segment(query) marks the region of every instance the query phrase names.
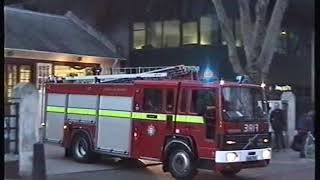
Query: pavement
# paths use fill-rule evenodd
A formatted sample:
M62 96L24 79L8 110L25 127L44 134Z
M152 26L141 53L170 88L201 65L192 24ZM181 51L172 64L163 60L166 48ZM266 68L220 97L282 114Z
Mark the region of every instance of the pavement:
M45 147L46 152L46 156L47 180L86 180L90 179L99 180L112 179L150 180L158 180L173 179L170 174L162 172L161 164L148 161L122 161L118 159L103 158L102 160L93 164L83 164L64 157L64 149L57 146L47 144ZM314 159L303 159L299 158L299 153L288 149L285 151L277 152L273 153L273 157L269 166L263 168L247 169L242 170L238 175L232 178L224 177L218 173L210 171L199 171L198 175L194 178L197 180L214 179L225 180L223 179L245 180L271 180L275 179L280 180L284 180L288 179L295 180L311 180L315 178L315 163Z

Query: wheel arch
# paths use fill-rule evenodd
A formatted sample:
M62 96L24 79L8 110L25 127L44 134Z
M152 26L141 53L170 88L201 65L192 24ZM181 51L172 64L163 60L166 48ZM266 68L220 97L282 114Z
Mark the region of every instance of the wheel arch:
M163 169L166 173L167 169L167 166L168 156L173 149L178 146L182 148L185 148L193 154L194 158L198 159L198 153L196 145L196 143L193 138L189 136L179 135L170 135L172 136L167 136L165 139L165 141L162 153L161 159L163 163Z
M73 144L73 142L76 136L77 137L79 135L86 136L88 138L91 148L94 149L94 142L90 133L88 130L82 129L78 128L80 129L74 129L72 134L71 137L69 149Z

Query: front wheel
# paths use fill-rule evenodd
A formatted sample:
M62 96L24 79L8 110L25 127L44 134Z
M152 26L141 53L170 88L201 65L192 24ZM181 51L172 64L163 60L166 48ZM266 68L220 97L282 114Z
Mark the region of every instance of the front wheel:
M234 176L242 170L240 169L224 169L226 170L221 170L220 173L224 176Z
M72 145L72 155L73 159L79 162L88 163L92 162L96 159L96 155L91 149L91 145L89 140L87 136L80 134L78 134L74 139Z
M169 170L172 176L177 179L187 179L187 180L191 179L197 174L197 170L195 166L195 160L192 154L186 150L184 149L177 149L179 150L174 150L169 156L169 160L168 164Z

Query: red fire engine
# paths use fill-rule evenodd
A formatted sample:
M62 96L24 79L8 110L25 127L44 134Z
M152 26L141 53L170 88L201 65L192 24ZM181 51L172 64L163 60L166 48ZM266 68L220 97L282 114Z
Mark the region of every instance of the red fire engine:
M136 80L129 82L116 82L114 78L109 78L105 84L99 79L100 83L50 83L46 85L46 101L45 105L46 139L48 141L61 143L66 150L66 155L72 156L76 161L85 162L91 162L101 154L124 158L143 159L162 162L164 172L168 171L177 179L186 179L194 177L199 169L208 169L220 172L224 175L232 175L238 173L241 169L267 166L271 158L270 137L268 133L269 125L267 120L266 103L263 87L256 85L224 81L204 83L197 80L145 80L148 78L139 77L144 80ZM153 76L149 75L144 76L149 78L162 77L161 72ZM138 76L131 76L134 80Z

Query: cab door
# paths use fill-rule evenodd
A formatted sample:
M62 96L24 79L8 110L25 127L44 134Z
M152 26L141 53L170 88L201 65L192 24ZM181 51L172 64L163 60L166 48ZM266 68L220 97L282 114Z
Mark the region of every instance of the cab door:
M176 86L170 87L137 87L135 92L134 105L134 112L132 113L133 123L133 156L136 158L140 158L154 160L159 160L161 156L162 149L165 138L167 135L172 133L173 129L173 125L175 116L174 112L176 104L177 88Z
M180 90L181 95L179 99L179 105L177 117L176 130L179 134L187 136L191 136L197 143L198 150L198 154L200 158L209 159L213 159L212 153L216 146L216 126L218 114L218 93L217 89L211 88L182 86Z

